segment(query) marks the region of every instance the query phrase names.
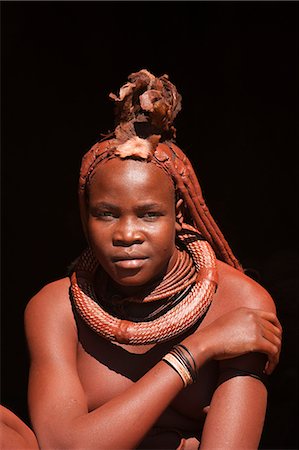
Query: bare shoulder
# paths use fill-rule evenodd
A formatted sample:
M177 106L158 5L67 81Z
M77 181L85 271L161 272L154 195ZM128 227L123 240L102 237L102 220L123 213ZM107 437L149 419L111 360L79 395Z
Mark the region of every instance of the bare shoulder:
M219 279L218 286L211 309L213 319L216 316L221 315L231 310L241 307L253 308L276 313L276 309L275 304L270 294L265 288L242 272L221 261L217 261L217 266Z
M229 309L243 306L253 308L261 309L273 312L276 312L275 304L270 294L265 288L242 272L234 268L223 262L218 261L218 272L219 276L218 295L222 297L228 305Z
M50 347L55 342L63 341L62 337L64 336L70 341L74 343L77 338L77 330L75 321L69 296L69 292L70 282L68 278L64 278L45 285L36 295L31 298L26 307L24 316L25 324L25 331L30 350ZM55 344L57 351L57 345Z
M26 307L25 312L25 320L29 316L37 314L41 315L48 314L52 310L58 312L58 309L61 313L61 308L67 308L69 304L68 297L69 299L69 292L70 282L68 278L66 277L50 283L46 285L36 294L31 298Z

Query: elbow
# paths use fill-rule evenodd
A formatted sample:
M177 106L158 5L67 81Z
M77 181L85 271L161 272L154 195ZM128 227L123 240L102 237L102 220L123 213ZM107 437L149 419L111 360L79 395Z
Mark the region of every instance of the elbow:
M83 450L81 449L87 450L88 447L78 439L78 437L72 428L73 427L65 427L65 429L60 429L49 427L40 431L36 432L36 434L40 450Z

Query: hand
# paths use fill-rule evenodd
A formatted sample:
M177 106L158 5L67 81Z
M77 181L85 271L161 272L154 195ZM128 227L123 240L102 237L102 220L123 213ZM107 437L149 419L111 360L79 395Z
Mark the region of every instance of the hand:
M197 450L199 449L200 443L197 438L193 437L185 439L183 438L181 441L180 446L175 450Z
M265 353L268 357L268 361L265 368L265 373L269 375L272 373L279 360L281 345L282 328L275 314L273 313L251 308L241 307L227 313L217 319L208 326L197 331L186 340L186 345L188 339L197 337L197 343L200 342L199 347L204 349L207 359L212 359L221 360L233 358L251 352L256 352Z

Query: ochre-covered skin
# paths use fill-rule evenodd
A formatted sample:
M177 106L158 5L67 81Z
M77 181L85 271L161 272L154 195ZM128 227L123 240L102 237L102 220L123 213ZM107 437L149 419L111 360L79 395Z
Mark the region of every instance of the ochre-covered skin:
M203 235L212 246L218 257L233 266L241 270L241 265L234 256L226 240L209 212L204 200L201 189L193 168L189 160L179 147L170 141L166 143L159 143L150 159L150 162L162 168L173 180L177 190L185 203L185 220L193 225L200 230ZM115 150L119 143L117 139L109 139L95 144L83 158L80 172L79 193L79 198L82 223L84 227L86 221L86 186L96 167L107 159L115 158ZM142 159L137 151L134 157Z
M120 342L130 326L126 319L133 316L142 319L156 312L158 301L142 302L140 297L174 268L178 251L176 240L184 222L196 227L211 245L217 256L216 271L205 270L197 276L218 285L208 311L196 324L181 334L164 342L139 345L111 341L94 332L72 306L70 299L70 278L63 278L47 285L29 301L25 314L25 326L31 360L28 399L33 428L39 448L76 450L173 449L205 450L218 449L233 450L258 449L268 399L263 377L272 373L279 360L281 341L281 328L272 298L261 286L245 275L208 211L192 166L184 154L173 142L174 131L172 121L180 107L180 99L166 77L158 80L146 71L133 75L115 101L123 106L118 110L118 121L114 135L96 144L83 159L79 187L80 212L87 241L107 276L105 288L99 271L91 283L99 302L104 291L106 303L113 298L123 319L118 332ZM178 343L183 344L193 356L197 370L197 382L185 388L179 374L161 358ZM10 449L9 438L14 421L2 433L2 450ZM36 449L36 443L26 431L20 449ZM140 299L136 301L115 301L127 297ZM135 101L137 90L139 96L147 93L141 100Z

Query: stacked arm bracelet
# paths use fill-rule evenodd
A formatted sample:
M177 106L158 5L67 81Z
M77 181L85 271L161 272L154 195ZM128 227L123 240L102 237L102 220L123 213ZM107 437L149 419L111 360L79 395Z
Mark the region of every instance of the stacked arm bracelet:
M174 348L161 359L165 362L176 371L182 380L185 387L195 382L197 378L197 369L195 361L190 351L189 351L184 345L180 344L173 347Z

